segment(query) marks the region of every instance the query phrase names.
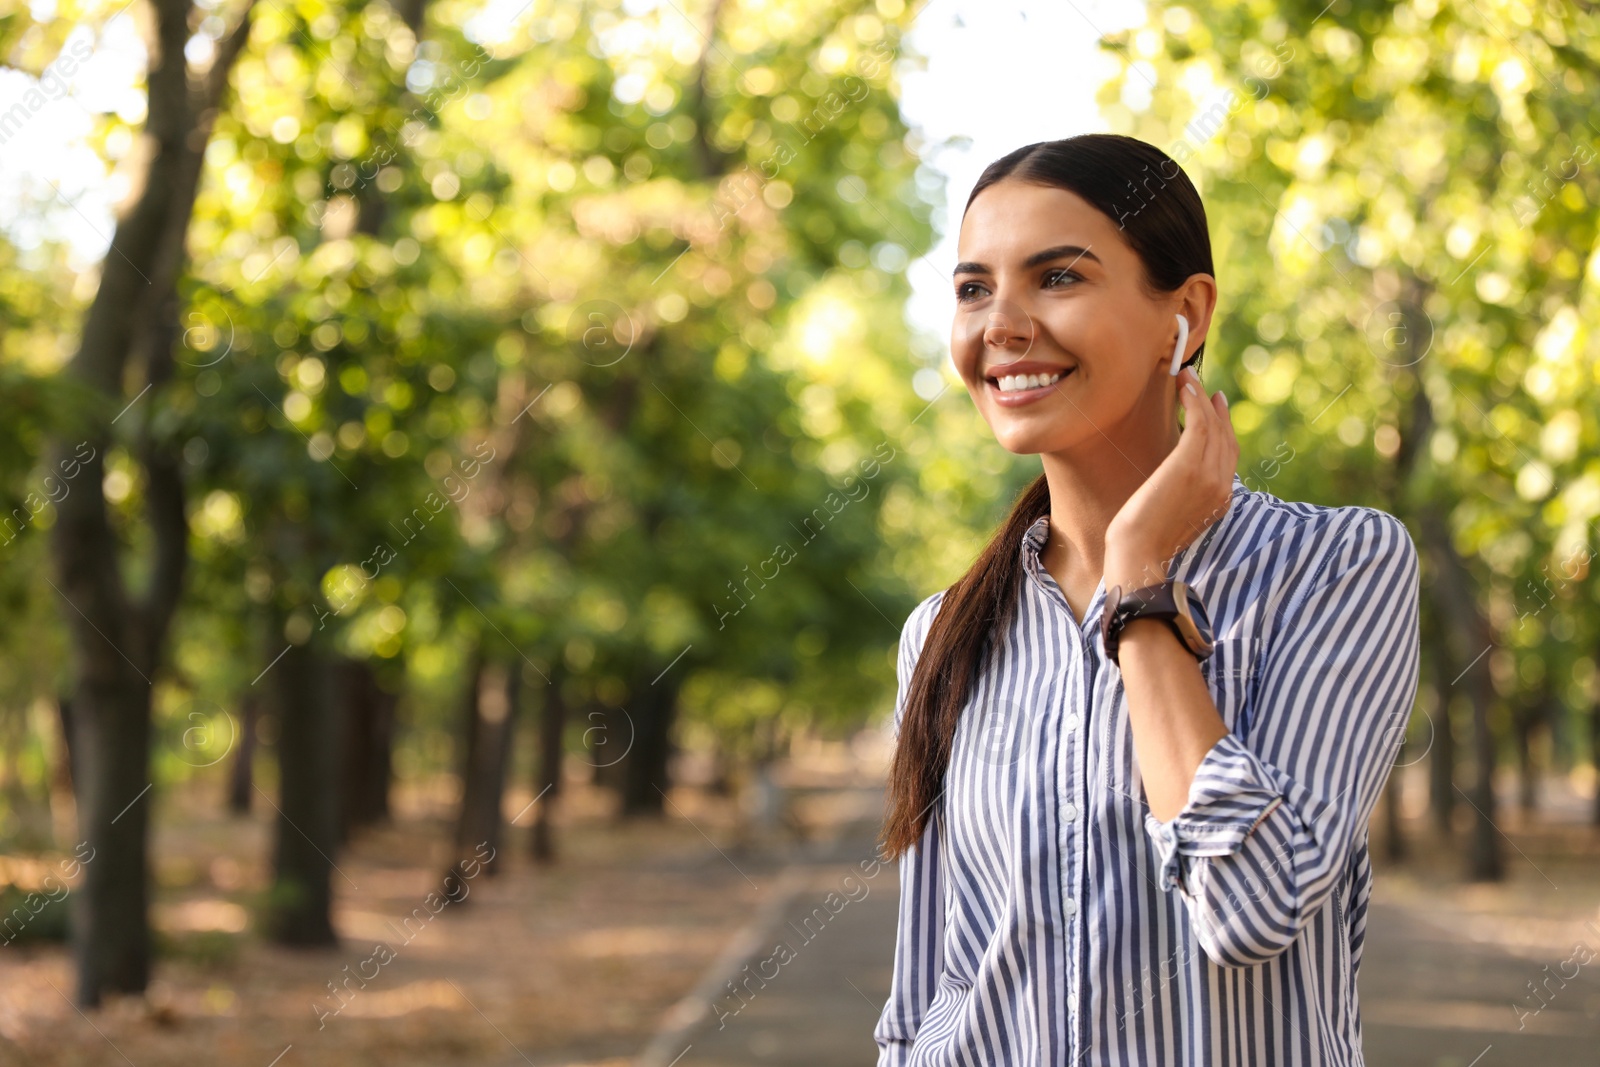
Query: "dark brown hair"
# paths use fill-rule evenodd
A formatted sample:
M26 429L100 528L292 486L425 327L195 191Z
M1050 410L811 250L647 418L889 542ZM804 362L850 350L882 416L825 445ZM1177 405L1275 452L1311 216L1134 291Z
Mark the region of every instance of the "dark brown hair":
M1020 549L1024 533L1036 520L1049 513L1049 492L1043 473L1020 493L1004 523L968 572L946 590L928 632L907 689L888 784L888 812L881 841L884 859L895 859L920 840L933 807L940 800L956 729L970 690L992 648L994 635L1006 632L1014 612L1021 573ZM1122 236L1143 264L1142 286L1151 296L1174 291L1194 273L1214 274L1207 222L1199 194L1177 163L1154 146L1134 138L1110 134L1087 134L1060 140L1029 144L989 164L970 193L966 209L984 189L1006 178L1070 190L1119 224ZM1199 371L1203 343L1187 363Z

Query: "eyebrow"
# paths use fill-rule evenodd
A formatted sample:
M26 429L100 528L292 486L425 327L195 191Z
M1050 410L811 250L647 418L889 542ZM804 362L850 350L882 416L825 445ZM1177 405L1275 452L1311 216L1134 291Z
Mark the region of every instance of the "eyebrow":
M1086 247L1069 244L1052 247L1032 254L1023 262L1023 269L1027 270L1045 263L1070 256L1078 258L1088 258L1103 267L1103 262ZM957 264L951 276L965 274L988 274L993 273L985 264L969 261Z

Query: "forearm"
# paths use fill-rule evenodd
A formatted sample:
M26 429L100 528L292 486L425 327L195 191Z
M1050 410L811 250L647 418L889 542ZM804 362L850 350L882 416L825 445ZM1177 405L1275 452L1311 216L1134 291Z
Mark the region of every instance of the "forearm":
M1289 786L1255 758L1222 720L1194 657L1171 630L1157 619L1130 623L1121 637L1136 635L1127 648L1118 640L1132 732L1147 804L1146 825L1161 861L1159 885L1180 893L1206 955L1219 966L1240 967L1261 963L1285 949L1296 938L1304 915L1321 901L1311 891L1311 871L1322 866L1314 841L1304 832L1297 812L1283 810L1282 788Z
M1357 512L1305 547L1312 562L1295 585L1278 592L1261 660L1240 651L1212 670L1249 668L1252 679L1248 695L1234 688L1229 730L1217 718L1208 683L1176 671L1181 641L1150 626L1142 637L1128 627L1129 651L1121 654L1133 738L1149 802L1144 824L1157 854L1159 885L1181 894L1202 945L1213 962L1223 966L1254 966L1289 948L1346 877L1354 848L1368 824L1415 699L1418 656L1418 568L1415 550L1400 521L1381 512ZM1124 555L1143 566L1107 568L1106 582L1135 588L1161 580L1145 574L1151 555ZM1209 713L1203 715L1189 680L1205 689ZM1148 645L1143 661L1131 641ZM1211 740L1196 765L1192 753ZM1163 740L1163 728L1178 736Z
M1118 655L1126 696L1133 743L1150 811L1164 823L1184 808L1196 771L1209 750L1228 733L1193 654L1164 620L1134 619L1119 633Z

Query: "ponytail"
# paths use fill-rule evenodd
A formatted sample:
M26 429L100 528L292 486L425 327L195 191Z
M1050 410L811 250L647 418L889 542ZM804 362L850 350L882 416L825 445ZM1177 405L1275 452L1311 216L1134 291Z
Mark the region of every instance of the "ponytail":
M908 685L887 787L888 812L880 845L885 859L895 859L920 840L934 804L941 799L957 726L971 688L997 636L1005 634L1013 618L1021 579L1021 548L1023 536L1036 521L1049 513L1049 490L1042 473L1019 496L1005 522L967 573L948 589L941 600Z

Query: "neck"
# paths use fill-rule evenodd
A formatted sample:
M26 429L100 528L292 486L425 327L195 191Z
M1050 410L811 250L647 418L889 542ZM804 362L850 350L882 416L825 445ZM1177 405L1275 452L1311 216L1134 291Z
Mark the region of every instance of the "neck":
M1107 530L1115 515L1177 445L1180 431L1170 410L1161 425L1169 426L1167 435L1153 435L1143 431L1126 432L1140 413L1137 407L1121 425L1097 432L1073 449L1040 456L1050 496L1049 536L1041 560L1053 575L1091 584L1103 573ZM1140 418L1142 427L1152 423Z

